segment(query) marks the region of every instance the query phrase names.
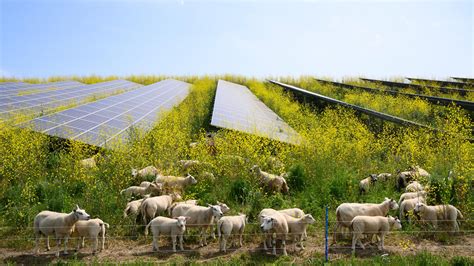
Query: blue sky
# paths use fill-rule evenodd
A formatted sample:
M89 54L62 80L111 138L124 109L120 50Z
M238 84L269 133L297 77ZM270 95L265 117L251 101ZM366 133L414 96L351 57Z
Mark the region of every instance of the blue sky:
M308 74L337 77L360 75L371 77L385 77L403 75L444 78L450 76L474 76L473 1L230 1L149 1L29 0L0 0L0 75L23 77L45 77L55 75L89 75L167 74L174 75L231 73L262 77L272 75L297 75Z

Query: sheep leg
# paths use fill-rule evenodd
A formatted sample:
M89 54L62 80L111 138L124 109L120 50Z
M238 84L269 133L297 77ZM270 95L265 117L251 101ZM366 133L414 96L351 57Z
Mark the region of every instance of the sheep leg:
M35 255L38 255L39 251L39 243L41 235L37 233L35 233L35 252L34 250Z
M265 251L267 251L268 250L267 245L267 233L264 233L263 246Z
M60 245L60 239L58 235L56 233L56 247L57 251L56 253L56 257L59 257L60 253L60 248L61 250Z
M181 234L179 235L180 247L181 251L183 251L184 250L183 245L183 234Z
M226 250L226 247L228 236L227 234L223 234L222 237L222 249L224 252L225 254Z
M243 229L240 233L239 238L239 247L242 247L243 245Z
M102 233L102 243L101 250L104 250L105 248L105 229ZM104 224L103 227L105 228Z
M81 242L81 247L84 248L85 244L85 237L83 237L85 236L81 237L82 243Z
M272 243L273 247L272 254L275 255L276 255L276 239L272 237Z
M157 232L156 235L154 233L153 236L152 251L157 251L159 250L158 243L157 244L159 237L159 232Z
M303 244L303 242L304 234L303 234L299 236L299 243L302 250L306 249L305 248Z
M176 252L177 236L174 234L171 235L172 240L172 244L173 252Z
M69 235L65 235L64 240L64 254L66 255L68 254L67 249L67 244L69 237Z
M98 236L95 236L94 240L93 253L94 255L97 251L98 243Z
M379 250L382 251L384 250L384 238L385 234L381 233L380 236L380 241Z
M47 251L50 251L51 247L50 248L49 236L50 235L46 236L46 245Z
M286 245L286 237L284 236L283 235L282 242L283 255L285 255L285 256L289 254L287 254Z
M333 241L331 245L336 244L337 242L336 236L337 232L337 231L340 227L340 223L338 222L336 222L336 223L333 234Z

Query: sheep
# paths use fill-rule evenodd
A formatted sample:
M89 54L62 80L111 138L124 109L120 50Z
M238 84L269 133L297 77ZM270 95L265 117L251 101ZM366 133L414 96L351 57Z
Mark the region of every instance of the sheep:
M172 211L172 217L185 216L189 217L187 223L189 227L196 227L201 229L200 236L200 247L207 245L207 236L206 234L207 228L211 226L212 221L213 217L217 219L223 216L223 214L220 205L208 205L208 207L191 205L190 207L184 204L175 206L175 207ZM181 212L181 215L177 214Z
M143 196L147 194L151 194L153 196L160 195L163 191L163 184L151 183L148 187L134 186L129 187L125 189L121 190L120 194L124 194L128 196L139 195L143 197Z
M410 171L414 172L417 176L426 177L430 177L431 175L425 170L421 168L417 165L413 166L411 166L409 167L409 171Z
M419 182L415 181L411 182L406 188L406 192L412 192L423 191L424 189L424 188Z
M438 224L438 220L441 221L445 221L452 224L452 233L459 231L459 226L457 222L458 216L461 220L464 218L461 212L455 207L449 204L445 205L441 205L429 206L424 203L419 202L415 204L414 213L419 213L422 221L426 221L431 223L436 230Z
M279 176L267 173L261 170L258 165L254 165L250 170L250 171L255 173L258 177L260 180L260 184L268 190L272 192L280 192L288 194L289 192L289 188L285 179L283 176Z
M137 178L135 177L139 177L143 178L149 176L156 176L160 175L160 170L153 166L148 166L140 170L134 169L132 169L132 177Z
M333 240L333 244L337 243L336 242L336 234L339 227L344 227L349 228L351 222L354 217L358 215L375 216L386 216L390 210L395 210L399 208L398 204L392 199L385 198L383 202L378 204L368 203L344 203L338 206L336 210L336 223L334 231Z
M401 229L402 227L400 220L398 218L378 216L357 216L352 219L350 224L350 228L352 232L353 236L352 241L352 252L355 253L355 246L357 241L362 248L362 249L366 249L360 240L363 234L377 234L380 240L378 247L379 251L384 249L384 238L387 233L391 230L396 229Z
M193 185L197 183L197 180L191 175L189 173L186 177L166 176L158 176L155 181L157 183L163 184L164 187L167 187L173 189L173 188L183 190L186 186Z
M278 210L278 212L288 215L295 218L300 218L304 216L306 214L301 209L297 208L292 208L288 209Z
M173 252L176 252L177 237L179 237L180 247L181 252L184 250L183 245L183 235L185 231L186 227L186 222L188 217L181 216L174 218L170 218L159 216L150 221L147 225L145 229L145 238L147 237L150 226L153 236L153 251L159 251L158 241L160 233L170 236L172 240Z
M411 192L407 192L402 194L400 197L398 204L400 205L402 201L415 198L425 198L427 194L427 192L423 190L424 191Z
M171 206L173 202L177 200L181 200L181 196L176 193L171 193L173 194L147 198L143 201L140 207L140 210L144 224L147 224L147 218L153 219L158 214L162 213L168 210Z
M190 170L199 165L200 165L200 161L196 160L179 160L178 163L182 169L182 170L186 172Z
M123 217L125 218L131 215L138 215L140 212L140 207L143 201L144 200L150 197L150 195L145 195L144 198L137 200L132 201L127 203L125 210L124 208Z
M298 243L299 243L302 250L304 250L303 242L302 241L306 233L307 226L314 223L316 221L315 220L311 214L306 214L303 216L299 218L295 218L289 215L285 214L283 214L287 222L290 236L293 235L294 242L294 246L295 250Z
M378 180L376 174L372 174L368 177L360 181L359 186L359 194L367 193L370 186Z
M220 203L222 202L217 201L216 205L220 206L221 210L224 215L226 213L231 210L230 209L225 203ZM214 228L216 228L217 231L217 227L214 227L214 217L212 219L210 228L211 236L214 239L216 239L215 232Z
M56 254L59 258L59 250L60 240L64 238L64 254L68 254L67 249L67 245L68 239L72 232L73 227L76 222L80 220L89 220L90 216L86 212L86 211L82 209L81 210L77 204L76 206L70 214L47 211L43 211L36 215L34 222L35 244L35 254L39 254L39 240L42 235L46 236L46 242L48 252L50 249L49 240L49 236L54 234L57 241L57 246L58 250Z
M405 218L408 212L414 210L415 207L418 202L425 203L426 203L424 198L422 197L418 198L407 199L403 200L400 205L400 211L399 218L401 219ZM410 224L411 222L411 220L409 216L408 215L407 219Z
M229 237L232 233L239 233L239 247L242 247L243 243L243 234L246 224L247 220L247 216L244 214L240 214L236 216L225 216L220 218L217 223L217 229L219 241L220 251L226 252L226 244Z
M80 163L80 164L83 168L90 169L95 168L97 167L97 163L96 158L97 158L97 154L89 158L81 160Z
M392 177L392 174L388 173L379 173L381 174L377 174L377 179L384 182L388 180Z
M397 190L400 191L401 189L406 187L408 182L412 181L415 176L415 173L411 171L406 171L400 172L399 170L398 174L397 183Z
M139 186L141 187L145 187L145 188L149 187L152 183L153 182L146 181L142 181Z
M93 251L94 255L97 251L98 241L98 236L101 235L102 237L102 241L101 250L105 250L105 232L106 234L105 228L109 228L109 224L104 222L100 219L91 219L86 221L77 221L74 226L73 232L73 236L79 237L77 245L77 250L84 247L84 241L86 237L94 239Z
M260 226L261 230L264 232L265 238L263 242L264 244L264 250L268 250L266 240L268 233L272 235L272 245L273 247L272 254L276 256L276 240L280 239L282 243L283 255L287 255L286 246L286 239L289 232L288 224L284 214L278 212L272 209L265 209L260 212L259 216L261 225ZM275 236L273 236L274 232Z

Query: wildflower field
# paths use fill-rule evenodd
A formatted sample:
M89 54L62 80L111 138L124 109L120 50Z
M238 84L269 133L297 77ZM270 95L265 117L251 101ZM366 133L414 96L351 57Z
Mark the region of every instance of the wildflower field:
M455 235L442 231L430 231L430 227L417 223L405 224L401 232L392 234L385 244L390 246L388 258L374 249L361 256L351 257L350 250L329 252L335 264L388 264L392 265L473 264L474 244L472 235L474 212L474 161L472 114L453 105L447 107L434 105L424 100L347 90L320 84L310 77L280 77L280 81L357 105L404 118L439 129L438 131L412 127L403 127L335 106L322 106L300 101L281 88L260 79L230 75L205 77L199 76L173 77L192 84L190 95L178 106L165 115L149 133L136 128L131 141L113 150L103 150L77 142L66 141L15 127L15 123L37 115L30 114L0 123L0 250L2 263L29 263L36 262L32 252L34 244L33 219L42 209L69 213L77 203L93 217L99 217L111 225L109 246L140 246L149 253L120 258L120 253L107 256L72 256L36 261L41 263L64 261L72 263L109 262L151 263L163 261L181 263L207 262L214 263L300 263L321 264L324 260L324 230L325 208L329 206L329 220L334 222L337 205L346 202L382 202L386 196L397 201L401 193L395 189L397 170L404 170L413 165L419 165L430 173L431 177L419 182L429 186L428 205L452 204L462 212L466 221L461 222L461 232ZM289 256L275 257L258 250L250 252L246 249L219 256L199 254L198 239L191 236L186 242L195 253L164 256L151 254L151 239L145 240L140 231L137 236L133 230L134 219L123 219L123 211L128 199L119 194L120 190L144 181L131 176L131 169L153 165L162 170L163 174L179 176L183 174L176 163L185 158L207 163L191 172L199 182L195 185L188 187L183 195L183 199L198 199L202 204L224 202L232 209L228 214L246 213L250 219L243 245L259 246L260 240L256 217L263 208L283 209L297 207L314 216L317 222L309 227L306 252L289 250ZM210 127L214 97L218 78L247 86L255 95L299 133L303 139L301 145L292 145L238 132ZM249 170L255 163L265 171L276 174L288 172L287 181L291 192L287 195L267 193L260 187L256 178ZM367 194L359 195L359 182L371 173L392 173L392 180L376 183ZM85 77L52 77L48 81L72 79L89 84L118 78L112 77L89 76ZM122 78L145 85L154 83L168 77L162 76L131 76ZM97 153L102 153L96 169L84 169L78 162ZM215 142L216 152L210 152L206 140L206 132L216 132ZM434 249L419 250L414 247L422 244L429 240L430 246L446 247L446 254ZM442 94L443 97L472 100L472 93L466 96ZM211 254L219 253L215 239L213 248ZM45 82L39 79L24 79L25 82ZM464 253L453 252L459 247L464 247ZM268 163L275 157L281 164ZM213 173L213 177L203 175L204 171ZM198 142L197 146L190 148L191 142ZM342 242L349 248L350 241Z

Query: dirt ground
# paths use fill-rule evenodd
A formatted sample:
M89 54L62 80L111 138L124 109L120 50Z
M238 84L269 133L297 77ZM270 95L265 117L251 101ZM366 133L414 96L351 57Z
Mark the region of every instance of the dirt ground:
M225 261L239 256L247 255L257 260L263 257L270 261L278 259L269 251L265 252L258 240L246 241L242 248L231 248L226 253L220 252L217 240L209 241L209 246L201 247L184 243L185 250L173 253L169 244L160 247L160 252L152 252L151 237L147 239L131 240L110 239L106 241L106 249L94 255L90 244L86 240L86 247L76 253L74 249L69 249L69 255L61 254L58 259L55 255L55 242L51 241L52 251L45 251L44 241L41 242L41 251L39 255L35 256L32 249L23 250L0 248L0 264L11 263L30 265L31 264L44 264L65 261L77 261L86 263L117 262L123 263L130 262L181 262L192 261L200 263L212 262L218 259ZM422 251L427 251L439 256L450 258L454 256L461 256L474 257L474 235L458 236L454 244L444 244L426 239L418 240L414 238L410 240L390 235L385 240L385 252L378 251L375 245L368 246L365 250L357 249L356 257L369 259L375 256L388 256L398 254L416 254ZM323 239L310 236L306 243L306 249L302 251L298 248L296 252L291 242L287 244L289 256L295 264L304 262L311 258L322 258L324 254L324 244ZM351 251L349 242L342 242L334 246L330 246L329 251L330 261L351 258ZM162 238L161 243L169 241Z

